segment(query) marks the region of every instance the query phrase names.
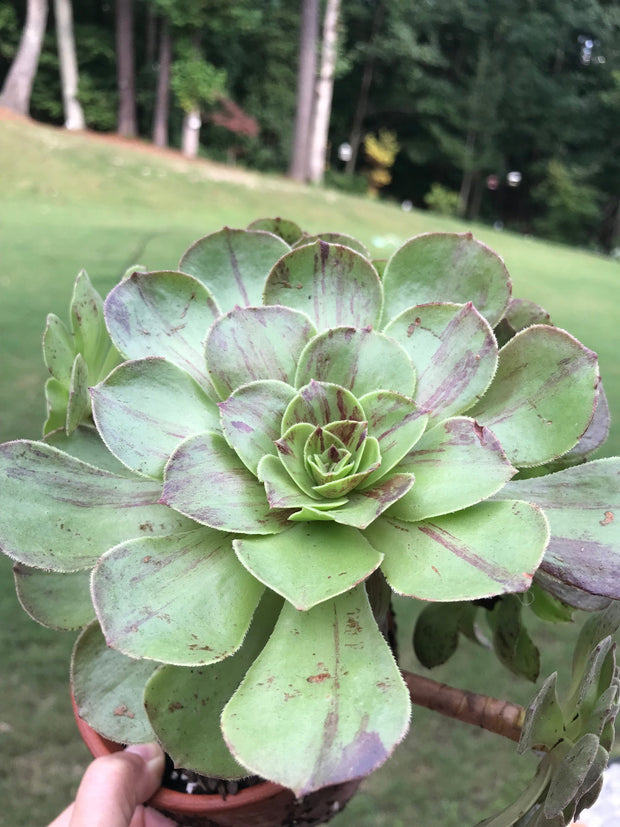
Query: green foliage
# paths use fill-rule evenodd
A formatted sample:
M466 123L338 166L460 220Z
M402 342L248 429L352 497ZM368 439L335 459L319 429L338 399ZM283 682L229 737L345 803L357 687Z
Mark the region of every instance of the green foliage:
M171 88L183 110L187 113L213 104L224 94L226 86L226 72L217 68L201 58L195 56L192 56L175 61L172 66L171 75Z
M400 148L395 131L381 129L378 135L368 133L364 139L364 148L365 156L369 166L367 173L369 195L376 195L380 189L388 185L392 178L390 170L393 166Z
M12 59L16 51L20 33L17 15L13 4L4 2L0 4L0 30L2 33L2 38L0 41L0 57L4 59Z
M440 215L454 216L458 213L459 199L459 194L449 189L436 182L432 184L430 191L424 197L424 202L429 210Z
M532 194L535 201L544 207L546 213L535 221L535 227L541 235L556 241L587 243L600 219L600 193L592 186L585 182L585 175L577 171L572 171L555 158L548 163L544 181L534 189Z
M325 171L324 180L324 184L326 187L357 195L362 195L367 192L368 186L366 177L360 174L354 174L350 175L330 168Z

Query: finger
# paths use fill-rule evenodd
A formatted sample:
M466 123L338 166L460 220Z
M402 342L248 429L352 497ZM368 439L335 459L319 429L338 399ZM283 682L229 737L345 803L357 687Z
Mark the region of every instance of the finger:
M72 814L74 806L73 802L72 804L63 811L54 821L50 823L48 827L69 827Z
M79 787L71 818L68 827L129 827L137 806L152 796L160 785L165 761L163 752L157 744L130 745L126 750L96 759L88 768Z
M129 827L178 827L177 823L172 821L161 813L149 807L142 807L138 807L130 824Z

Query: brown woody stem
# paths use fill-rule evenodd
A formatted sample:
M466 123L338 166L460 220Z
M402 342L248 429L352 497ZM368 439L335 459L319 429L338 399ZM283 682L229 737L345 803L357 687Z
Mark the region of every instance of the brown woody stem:
M450 686L404 670L403 676L408 686L412 702L418 705L470 724L479 726L490 732L501 735L515 741L519 741L526 709L517 704Z

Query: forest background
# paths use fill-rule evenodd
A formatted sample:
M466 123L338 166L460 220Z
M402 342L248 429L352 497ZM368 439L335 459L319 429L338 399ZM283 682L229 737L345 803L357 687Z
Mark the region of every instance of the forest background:
M117 0L113 2L54 0L0 0L0 104L48 123L141 137L154 143L263 171L279 172L337 188L392 199L405 206L428 209L606 252L620 248L620 7L615 0L304 0ZM29 88L22 71L16 96L14 68L22 36L30 26L30 50L39 48Z

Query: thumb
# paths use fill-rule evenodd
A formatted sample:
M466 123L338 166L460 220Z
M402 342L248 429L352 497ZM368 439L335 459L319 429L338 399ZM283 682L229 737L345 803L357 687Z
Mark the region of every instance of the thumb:
M126 750L95 759L88 768L78 790L69 827L129 827L136 808L153 795L160 786L165 763L164 754L160 746L155 743L131 745Z

